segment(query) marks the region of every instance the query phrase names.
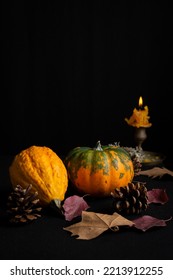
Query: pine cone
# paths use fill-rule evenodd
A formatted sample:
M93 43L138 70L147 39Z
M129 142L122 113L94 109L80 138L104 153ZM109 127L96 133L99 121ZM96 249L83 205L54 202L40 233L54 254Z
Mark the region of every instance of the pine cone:
M133 163L135 176L140 170L141 172L143 157L143 152L140 148L136 147L137 148L128 147L124 147L124 148L130 155L132 161Z
M40 213L42 209L39 205L38 207L39 201L38 196L38 192L31 192L32 186L33 185L29 185L27 188L23 188L19 185L17 185L14 190L9 196L8 198L7 205L7 212L9 215L9 219L11 223L23 223L31 221L36 219L42 215Z
M122 187L119 189L115 189L111 194L114 199L113 203L116 211L120 213L120 212L124 214L138 214L141 212L146 210L148 206L147 199L147 188L145 187L145 183L137 182L135 183L129 183L126 187Z

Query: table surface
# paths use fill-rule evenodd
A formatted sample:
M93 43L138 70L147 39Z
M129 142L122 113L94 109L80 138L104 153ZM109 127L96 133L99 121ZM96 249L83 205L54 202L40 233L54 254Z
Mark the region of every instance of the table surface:
M47 208L40 218L28 224L20 225L13 225L9 223L6 208L7 199L11 190L11 185L8 170L13 157L3 156L0 160L0 260L18 260L22 259L31 260L79 260L103 260L132 260L136 259L145 260L162 260L173 259L173 220L169 221L165 227L152 227L145 232L132 228L120 227L119 231L115 232L108 230L94 239L88 240L80 240L63 229L63 228L80 221L81 217L74 218L71 222L67 221L52 210ZM163 205L154 204L150 204L146 212L143 214L166 220L173 216L173 176L165 175L161 178L152 179L145 176L138 176L134 179L138 181L145 182L148 190L155 188L161 188L165 189L170 200ZM114 211L112 204L112 198L94 198L88 197L87 202L90 207L87 211L93 211L99 213L112 214ZM131 219L139 217L134 215ZM69 189L72 187L69 184Z

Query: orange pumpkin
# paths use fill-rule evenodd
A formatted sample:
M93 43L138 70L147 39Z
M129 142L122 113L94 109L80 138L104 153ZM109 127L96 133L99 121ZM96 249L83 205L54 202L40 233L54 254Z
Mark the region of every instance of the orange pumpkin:
M66 157L64 162L68 173L68 178L77 189L78 190L83 193L88 194L95 196L109 196L112 190L116 188L125 187L128 183L132 181L134 176L134 168L132 160L129 153L123 148L117 145L117 146L110 145L102 146L99 140L95 148L85 147L77 147L71 150Z

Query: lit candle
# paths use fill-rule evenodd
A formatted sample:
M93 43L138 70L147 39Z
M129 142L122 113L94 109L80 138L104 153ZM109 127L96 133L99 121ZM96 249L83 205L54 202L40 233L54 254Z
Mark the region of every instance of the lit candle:
M143 108L143 100L141 96L140 95L139 102L139 109L134 108L132 116L129 119L125 118L125 121L130 125L138 128L141 127L150 127L152 125L149 121L150 117L148 114L149 113L148 106L144 106Z
M139 102L138 103L139 105L139 109L143 109L143 99L141 95L139 98Z

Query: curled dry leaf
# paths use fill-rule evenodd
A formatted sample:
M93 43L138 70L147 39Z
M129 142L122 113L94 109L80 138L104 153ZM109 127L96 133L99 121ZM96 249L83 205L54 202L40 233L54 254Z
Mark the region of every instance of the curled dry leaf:
M153 178L159 177L161 178L162 176L167 174L168 175L173 176L173 171L170 170L166 168L154 167L152 168L147 170L143 170L139 171L136 175L143 175Z
M153 203L165 204L169 199L165 189L154 189L147 191L148 203L148 204Z
M82 211L86 210L90 207L89 206L84 199L84 198L77 195L73 195L65 199L64 203L62 207L63 207L64 211L65 220L70 221L74 218L81 215L82 213Z
M116 231L119 229L119 226L133 226L134 224L133 222L125 218L117 213L113 213L112 215L98 213L92 212L82 211L82 218L81 222L79 222L70 226L63 228L63 229L71 232L73 237L74 236L78 236L77 239L81 239L88 240L95 238L104 232L109 229Z
M171 220L173 218L171 217L170 219L166 220L157 219L157 218L147 215L145 215L143 216L133 220L134 224L134 227L141 230L145 232L147 230L153 227L159 226L159 227L163 226L162 227L167 225L166 222Z

